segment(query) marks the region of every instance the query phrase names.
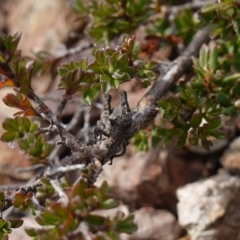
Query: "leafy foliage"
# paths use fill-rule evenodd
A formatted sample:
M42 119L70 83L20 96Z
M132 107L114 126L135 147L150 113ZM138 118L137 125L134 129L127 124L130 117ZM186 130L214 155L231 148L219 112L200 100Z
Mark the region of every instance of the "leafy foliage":
M50 124L47 132L56 131L63 140L69 136L63 124L56 124L67 101L77 94L81 94L86 104L90 104L99 97L101 92L106 93L113 89L117 90L120 85L134 78L144 87L149 86L156 78L157 63L138 59L141 47L134 37L129 38L125 37L121 46L114 48L109 47L101 48L95 45L92 50L94 61L89 63L87 59L74 60L57 68L60 79L58 89L64 91L63 98L59 107L57 117L51 118L53 114L47 107L35 94L31 86L32 75L41 72L54 65L48 53L37 54L35 60L21 56L21 52L17 48L22 33L17 33L11 36L2 34L0 39L5 48L4 53L0 51L0 73L1 77L0 88L8 86L14 87L15 93L8 93L2 100L7 106L19 109L14 118L7 118L3 123L3 128L6 132L1 136L1 140L19 148L21 152L28 153L32 164L45 164L48 171L39 179L40 183L35 189L20 188L9 197L0 191L0 210L4 211L7 203L11 203L14 207L24 211L29 209L41 227L40 229L30 228L26 229L27 234L35 239L79 239L83 234L82 228L86 227L94 240L117 239L121 232L130 233L134 232L137 228L133 221L133 215L126 216L119 212L112 218L100 216L92 211L113 208L119 205L109 192L108 186L105 181L100 187L93 186L91 180L94 170L90 163L87 169L82 170L80 180L72 186L63 181L59 181L59 186L54 186L54 180L62 178L66 169L64 164L59 172L55 174L56 178L50 178L49 172L53 170L48 161L49 156L53 148L41 131L40 124L36 121L31 121L28 117L32 116L47 119ZM143 130L137 133L133 141L138 150L148 151L149 143L154 147L160 142L167 145L176 138L179 147L183 147L188 143L195 145L201 144L206 150L210 149L213 140L225 138L222 119L226 116L230 118L237 115L240 104L240 67L239 6L236 1L220 1L222 2L206 5L201 11L200 20L196 19L191 9L180 10L171 20L168 15L153 20L153 25L146 31L159 37L170 46L176 47L178 43L185 45L189 43L198 28L210 24L214 40L211 44L202 46L200 53L198 58L193 59L193 74L180 81L168 96L160 100L158 105L161 118L159 122L155 122ZM77 0L73 6L76 11L90 19L88 33L99 43L108 43L111 39L124 33L130 33L157 11L158 4L153 1L140 0L126 1L107 0L99 1L94 0L84 1ZM7 220L0 218L0 239L6 239L12 228L21 226L22 220ZM38 205L36 199L43 201L43 206ZM75 149L81 145L77 139ZM64 195L59 202L60 195Z
M17 47L21 37L21 33L18 32L12 36L8 36L4 34L1 34L1 38L4 45L5 45L8 54L6 56L1 53L0 56L0 74L1 74L6 77L5 80L1 82L0 87L1 88L5 86L14 86L19 87L19 92L28 95L30 91L31 87L31 78L34 65L34 61L28 58L25 58L21 57L21 51L16 49L18 48Z
M33 122L31 123L29 119L25 117L20 117L18 116L14 118L7 118L3 123L3 128L7 131L1 137L1 141L8 142L12 145L18 146L22 150L30 155L30 160L34 163L44 163L47 157L50 153L52 149L52 145L47 142L44 136L38 130L39 126L39 122Z
M17 219L7 220L3 220L5 219L0 218L0 236L2 240L8 240L8 233L9 235L12 231L12 228L17 228L21 227L22 223L23 225L23 220Z
M156 76L153 70L156 66L156 63L152 62L139 62L137 59L140 49L138 44L134 38L126 38L121 46L117 49L109 48L104 48L100 49L95 46L92 51L92 55L95 57L95 61L89 65L86 57L77 62L73 61L58 68L58 71L61 79L57 89L64 89L65 91L64 97L68 99L75 93L82 93L84 101L89 104L99 96L101 90L105 93L110 91L112 89L118 89L119 85L127 81L129 81L134 77L140 80L143 86L146 87L150 85L151 81L155 80Z
M148 144L150 141L154 147L161 141L167 146L173 139L177 139L178 147L183 147L187 142L193 145L199 145L199 142L208 151L212 145L212 141L226 137L225 133L222 130L222 116L234 117L238 112L239 104L240 77L238 59L239 40L238 31L238 7L231 1L225 2L206 5L202 10L202 15L203 21L212 22L212 34L218 38L212 46L203 45L198 58L193 60L194 64L193 66L195 74L190 80L179 82L177 86L173 90L174 96L163 98L159 103L159 107L162 114L162 118L160 123L156 123L151 132L145 130L134 137L134 141L141 150L148 149ZM168 27L167 19L161 19L160 25L155 25L155 31L159 30L161 34L167 36L176 27ZM183 22L186 24L180 25L181 19L177 28L178 33L176 32L176 37L182 37L180 32L184 32L185 27L190 26L193 22L189 20ZM183 12L180 13L173 22L176 24ZM193 17L192 14L188 14L189 10L184 12L185 16ZM226 40L225 37L230 37L230 40ZM189 35L192 32L188 31Z
M229 0L231 1L223 1L219 3L213 3L206 5L202 8L203 18L207 23L211 22L212 26L212 33L214 37L218 37L226 39L231 36L236 35L239 33L239 14L240 12L239 7L239 3L236 1Z
M94 38L96 42L100 41L104 42L108 45L109 40L116 36L127 33L131 33L135 29L156 11L154 5L154 1L142 0L128 0L124 1L112 0L96 1L98 0L85 1L77 0L73 6L74 9L83 16L87 16L92 19L89 28L88 32L90 36Z
M36 197L41 200L47 199L45 210L38 214L36 221L44 228L38 229L32 228L26 229L27 233L35 239L61 239L69 234L78 239L82 232L74 232L84 224L88 225L90 230L96 239L116 239L121 232L131 233L136 230L136 226L133 222L133 215L125 216L120 212L112 219L100 216L92 213L93 210L114 208L119 204L109 195L107 183L98 188L93 186L89 187L89 182L87 175L92 173L84 172L86 178L71 188L64 184L61 186L67 194L68 200L67 204L54 201L57 196L56 190L49 179L45 177L41 178L41 183L37 190ZM30 157L30 161L34 164L42 163L47 164L47 158L52 150L52 145L48 143L44 135L39 130L40 125L37 121L32 122L26 117L31 116L43 117L32 104L32 100L37 102L39 108L45 107L33 93L31 86L31 77L34 70L34 61L23 58L17 48L17 44L20 39L21 34L16 34L13 36L2 35L2 40L8 52L7 58L2 54L0 69L1 75L5 77L1 83L0 87L13 86L15 87L16 94L10 93L5 96L3 101L7 106L15 108L19 110L14 118L7 118L3 123L3 129L7 131L1 136L1 140L8 143L13 147L18 147L22 152L27 153ZM67 100L71 98L73 94L82 92L85 102L89 103L99 96L100 89L107 85L103 91L108 91L112 88L118 88L119 84L129 80L136 74L141 71L142 77L152 71L147 69L154 66L150 64L145 65L133 66L139 51L133 39L126 39L122 46L118 49L98 49L95 47L93 54L96 58L95 62L89 65L85 58L77 62L73 61L58 68L58 72L61 77L58 88L65 91L64 98ZM10 201L13 206L23 211L29 209L34 216L41 208L33 198L33 192L19 190L13 196ZM16 220L7 220L1 219L0 236L6 238L13 228L22 224ZM0 202L1 210L5 208L6 197L2 192L0 195ZM107 76L112 79L109 82L103 79ZM156 75L152 74L152 78Z
M127 233L131 233L136 230L136 226L133 222L133 215L126 217L120 212L112 219L95 214L92 213L93 210L102 209L109 209L117 206L119 204L108 194L108 186L105 181L99 188L93 187L89 188L86 180L81 180L81 181L68 191L69 202L66 204L60 202L50 201L48 203L48 207L36 217L36 221L44 228L39 229L31 228L26 229L27 234L35 239L41 238L42 239L49 239L49 235L54 239L61 239L65 236L69 236L72 239L78 239L79 235L74 236L74 232L84 222L88 224L90 232L94 233L95 239L116 239L119 233L123 232Z
M149 29L147 29L148 34L156 35L156 36L160 37L165 44L162 46L169 45L174 45L177 43L181 42L185 44L185 45L189 43L191 40L196 31L200 25L200 21L194 17L193 12L189 9L185 9L181 11L175 16L173 20L170 20L168 17L164 16L160 17L155 20L154 19L153 26Z
M16 108L22 110L18 112L13 115L22 115L23 113L23 116L38 116L38 114L27 97L24 95L20 93L18 93L15 95L11 93L9 93L2 99L5 104L10 107Z
M9 235L12 231L12 228L16 228L20 227L23 223L23 220L17 219L12 219L6 220L1 217L0 220L0 238L4 240L6 239L7 240L8 238L8 233ZM5 194L2 192L0 192L0 210L3 211L5 206Z

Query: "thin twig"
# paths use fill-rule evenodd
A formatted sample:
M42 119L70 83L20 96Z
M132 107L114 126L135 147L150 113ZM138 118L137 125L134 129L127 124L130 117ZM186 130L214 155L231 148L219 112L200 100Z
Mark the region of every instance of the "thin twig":
M69 198L68 197L64 191L64 190L61 185L58 179L50 179L50 182L53 187L58 195L62 204L66 206L69 202Z
M76 54L85 50L90 49L93 45L93 43L92 43L90 38L86 39L88 40L82 41L81 42L78 46L71 48L67 49L64 44L64 48L61 48L61 50L57 49L57 52L56 50L54 54L53 52L54 57L57 58L62 58Z
M19 173L29 172L31 171L40 170L38 169L43 168L47 167L43 164L35 164L37 165L33 165L28 167L21 168L17 168L15 171Z
M65 97L64 99L64 95L61 100L56 113L56 118L57 116L58 121L61 121L62 113L68 101Z
M92 108L90 107L88 107L85 112L84 117L84 124L82 129L81 130L81 131L83 134L85 142L89 142L89 136L90 138L89 133L90 125L90 121L91 113L90 115Z
M77 165L69 166L71 165L65 166L60 166L55 169L49 169L45 172L44 176L47 177L52 177L60 174L61 175L68 172L78 170L82 170L86 168L86 165L84 164L75 164Z

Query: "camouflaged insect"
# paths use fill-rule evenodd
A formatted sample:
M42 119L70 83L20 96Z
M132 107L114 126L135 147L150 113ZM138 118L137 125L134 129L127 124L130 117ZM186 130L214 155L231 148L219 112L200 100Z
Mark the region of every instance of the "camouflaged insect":
M94 136L96 142L101 142L107 140L108 144L107 148L109 149L109 159L111 160L115 157L122 156L125 152L128 144L128 140L133 136L132 127L132 113L129 106L127 99L127 95L124 91L120 93L120 106L111 109L111 96L107 94L104 96L103 105L103 111L101 117L96 126L94 130Z

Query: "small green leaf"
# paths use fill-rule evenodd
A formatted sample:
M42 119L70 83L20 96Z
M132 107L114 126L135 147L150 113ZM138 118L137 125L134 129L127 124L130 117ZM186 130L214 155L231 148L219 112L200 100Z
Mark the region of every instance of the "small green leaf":
M130 234L137 230L139 228L134 224L133 219L134 221L134 217L133 215L129 215L128 217L121 221L117 223L116 228L116 230L120 233L126 233Z
M121 71L124 72L128 73L132 78L133 76L137 71L135 68L127 66L128 67L122 68L121 67Z
M216 138L217 139L223 139L227 136L222 132L217 130L210 130L207 132L209 136L212 136Z
M112 54L112 58L115 63L117 63L117 61L121 58L122 54L120 51L117 51Z
M82 58L79 62L76 63L78 67L82 68L82 69L85 73L87 69L87 66L88 62L86 57Z
M37 237L38 236L38 232L37 229L33 228L26 227L25 230L26 233L31 237Z
M195 65L193 67L195 71L199 78L200 78L204 79L205 77L205 72L203 68L199 66Z
M96 59L96 60L100 67L101 67L105 66L106 56L104 50L99 50L99 48L96 52L96 57L95 55Z
M22 226L23 222L23 220L19 219L10 219L12 220L7 220L10 222L11 226L11 228L18 228Z
M222 86L227 86L231 85L236 81L240 79L240 73L236 73L234 74L233 74L224 78L222 81L221 87Z
M89 69L87 70L92 70L93 71L97 74L102 74L102 72L100 68L100 65L96 62L94 62L87 67Z
M216 95L216 100L221 106L225 106L225 107L230 105L231 104L231 100L228 94L222 92L218 92Z
M23 131L25 132L29 132L29 129L31 125L31 123L29 119L25 117L22 117L22 123Z
M36 212L35 209L29 206L29 209L32 215L35 216L36 216Z
M141 151L146 152L148 151L148 142L143 140L141 141L137 144L137 151Z
M129 61L128 58L127 54L126 53L124 54L117 60L117 65L116 63L118 69L119 67L121 69L127 66Z
M42 218L48 223L54 225L56 225L60 223L60 218L57 216L51 213L47 212L43 212L41 215Z
M116 90L117 90L120 84L119 80L116 79L112 79L110 82L111 87L115 89Z
M69 70L63 67L59 67L57 70L59 75L63 78L64 77L66 77L67 73L68 75Z
M104 181L100 187L100 189L99 189L102 195L103 196L104 196L108 193L109 189L108 185L106 181Z
M237 114L237 107L235 106L230 106L226 108L225 109L224 113L229 116L233 116Z
M69 66L69 70L75 70L77 68L76 61L73 59L72 59L69 65L67 66Z
M157 62L149 61L143 66L147 69L152 70L153 70L158 66Z
M141 83L143 88L146 88L150 86L151 85L151 81L145 78L146 79L141 79Z
M118 202L116 200L112 199L107 199L109 200L104 200L106 201L102 202L100 208L103 209L109 209L114 208L118 206Z
M104 224L105 222L105 218L102 216L90 214L86 216L85 219L86 222L92 225L100 226Z
M18 145L21 149L25 150L25 151L29 149L30 146L29 145L28 141L24 139L20 139L19 141L18 139Z
M143 73L144 73L144 77L147 78L147 79L152 81L156 79L156 76L154 72L150 70L144 70Z
M214 72L217 68L218 64L217 62L218 54L216 47L213 47L210 51L209 61L209 65L210 69L212 69Z
M46 226L50 224L50 223L45 220L41 215L39 215L35 217L35 219L38 224L42 226Z
M199 66L205 70L206 70L207 65L209 56L209 50L207 45L205 44L203 45L202 46L200 50L199 59Z
M215 117L208 121L208 124L205 125L204 123L204 127L203 125L204 129L208 129L208 130L210 129L211 130L219 128L221 124L221 118L219 117Z
M200 125L202 121L202 117L200 113L196 113L194 114L193 114L191 119L190 122L191 126L194 128L200 127L198 126Z
M1 141L6 142L11 142L16 138L16 134L13 132L8 132L4 133L1 137Z
M120 70L116 70L118 71L115 71L112 75L113 78L122 82L125 82L131 80L131 78L128 73L124 72L120 72ZM116 88L117 90L117 87Z
M112 77L110 75L104 74L100 77L100 82L108 82L109 83L112 79Z
M30 133L34 133L38 130L39 126L39 122L35 121L36 122L32 122L30 127L29 130Z
M16 33L12 36L8 36L2 33L1 33L0 37L3 43L7 49L11 54L13 54L17 48L19 42L21 38L21 32L18 32Z
M6 220L2 219L0 219L0 229L4 227L3 226L6 224Z
M112 59L113 58L109 56L108 58L107 56L106 62L106 66L108 70L109 73L113 73L116 69L116 65L114 63Z

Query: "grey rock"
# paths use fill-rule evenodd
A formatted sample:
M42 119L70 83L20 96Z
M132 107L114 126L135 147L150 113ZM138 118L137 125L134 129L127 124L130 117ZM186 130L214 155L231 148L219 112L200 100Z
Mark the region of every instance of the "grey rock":
M240 178L237 176L232 176L226 173L222 173L206 180L201 181L189 184L177 190L177 196L179 200L177 207L180 225L186 229L192 240L240 240Z

